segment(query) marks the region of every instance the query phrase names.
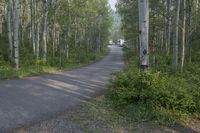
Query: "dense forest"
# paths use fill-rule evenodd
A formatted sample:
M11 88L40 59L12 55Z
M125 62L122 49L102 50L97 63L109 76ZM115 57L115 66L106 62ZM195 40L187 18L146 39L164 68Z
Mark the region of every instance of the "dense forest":
M7 78L19 75L19 74L12 75L11 73L16 73L16 70L22 71L31 70L37 72L36 68L39 69L43 66L58 67L63 67L70 64L74 64L86 62L89 60L94 60L99 55L105 52L109 34L109 28L111 25L112 19L110 16L110 9L108 6L108 0L0 0L0 44L1 42L0 50L1 78ZM11 76L8 76L10 72Z
M200 112L200 64L199 60L200 52L200 35L199 31L200 27L200 0L135 0L137 1L129 0L118 0L117 10L121 17L122 23L121 28L121 32L127 42L127 46L124 50L124 58L128 67L125 71L118 74L116 79L111 84L110 97L119 108L123 106L127 109L123 109L129 116L132 120L153 121L157 123L176 123L176 122L198 119Z
M187 65L188 64L194 63L199 61L197 57L199 50L199 44L198 46L199 38L199 21L200 21L199 17L200 13L199 8L200 2L197 0L149 0L146 6L150 5L146 12L148 19L146 17L147 25L147 29L149 30L149 34L147 40L148 40L149 48L148 54L152 55L153 59L149 65L150 66L152 64L155 71L159 70L158 64L159 60L159 56L163 56L166 58L163 60L167 60L171 63L172 67L171 67L174 72L183 72ZM139 35L142 34L141 28L139 28L139 22L138 1L126 0L119 0L118 6L118 10L122 18L122 28L125 38L128 42L129 46L134 47L138 49L140 48L139 43ZM141 18L146 14L140 14Z

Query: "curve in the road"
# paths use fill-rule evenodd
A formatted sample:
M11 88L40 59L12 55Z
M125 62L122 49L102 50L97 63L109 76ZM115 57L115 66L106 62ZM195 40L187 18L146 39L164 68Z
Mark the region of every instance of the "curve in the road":
M62 72L55 74L48 74L35 77L28 77L23 79L13 80L0 81L0 132L5 132L25 125L29 123L34 122L41 120L46 119L50 116L57 113L62 112L87 100L100 94L106 87L106 85L112 73L120 71L124 65L122 58L122 52L121 48L114 46L110 46L110 52L105 58L100 61L90 65L82 68L69 71Z

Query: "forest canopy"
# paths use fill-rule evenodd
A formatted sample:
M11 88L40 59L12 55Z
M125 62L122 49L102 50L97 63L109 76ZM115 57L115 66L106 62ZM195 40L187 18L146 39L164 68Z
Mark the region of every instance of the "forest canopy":
M105 51L109 35L109 29L112 23L112 19L110 16L110 10L107 0L1 0L0 3L0 52L0 63L2 67L2 71L7 68L14 68L19 69L27 66L44 65L57 66L61 67L68 63L80 63L92 58L97 54Z

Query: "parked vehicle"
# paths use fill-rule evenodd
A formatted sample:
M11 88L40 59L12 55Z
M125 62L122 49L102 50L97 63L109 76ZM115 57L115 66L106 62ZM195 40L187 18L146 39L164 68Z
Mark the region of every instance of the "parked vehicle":
M121 47L124 47L125 45L125 40L121 39L120 38L117 42L117 45Z
M111 39L109 42L109 45L114 45L114 43Z

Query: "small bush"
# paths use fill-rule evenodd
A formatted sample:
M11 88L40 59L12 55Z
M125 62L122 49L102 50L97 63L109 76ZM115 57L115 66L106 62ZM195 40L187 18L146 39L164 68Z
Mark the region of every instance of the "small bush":
M124 105L142 103L147 103L151 105L156 108L161 107L159 108L164 108L174 110L193 112L197 109L197 103L195 102L195 98L192 92L190 92L188 88L184 88L181 84L177 85L175 82L183 83L184 82L177 78L172 80L168 77L159 73L148 73L150 74L139 72L130 71L123 73L118 74L116 80L112 82L112 92L109 96L119 105Z

